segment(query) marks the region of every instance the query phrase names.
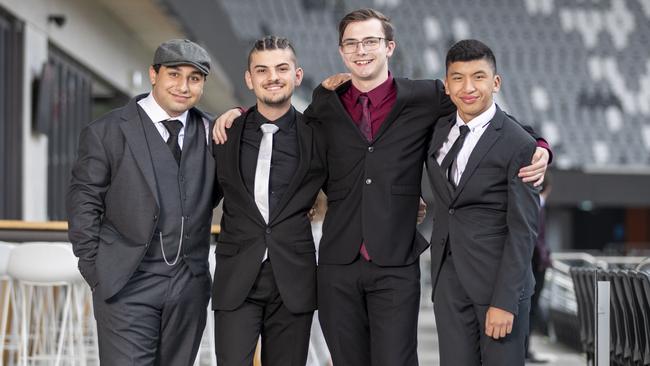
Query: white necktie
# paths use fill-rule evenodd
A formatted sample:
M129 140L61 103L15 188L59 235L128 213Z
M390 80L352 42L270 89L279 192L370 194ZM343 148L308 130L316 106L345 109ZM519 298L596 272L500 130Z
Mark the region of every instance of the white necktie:
M266 123L261 125L261 129L263 134L260 144L255 174L254 189L254 194L255 202L266 223L268 224L269 218L269 183L271 160L273 144L273 134L279 130L278 125Z

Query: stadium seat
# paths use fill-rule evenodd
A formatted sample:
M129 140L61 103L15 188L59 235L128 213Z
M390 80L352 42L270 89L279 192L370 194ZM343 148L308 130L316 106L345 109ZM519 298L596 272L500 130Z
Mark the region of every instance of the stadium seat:
M643 283L643 274L638 271L630 271L630 275L634 291L634 293L641 318L639 325L641 339L640 340L640 346L641 360L640 365L650 365L650 303L646 297L645 298Z

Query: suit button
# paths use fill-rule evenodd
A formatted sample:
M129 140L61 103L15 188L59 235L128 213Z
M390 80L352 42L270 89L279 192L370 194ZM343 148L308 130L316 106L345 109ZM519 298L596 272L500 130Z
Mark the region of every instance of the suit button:
M368 151L372 153L373 151L374 153L374 147L373 146L369 146L368 149Z
M267 227L266 229L266 233L269 234L271 234L272 231L271 228Z
M450 208L448 212L449 212L450 215L454 215L455 211L453 208Z
M370 185L372 183L372 179L368 178L365 180L365 184L368 185Z
M156 221L158 218L158 216L156 215L153 216L153 221Z

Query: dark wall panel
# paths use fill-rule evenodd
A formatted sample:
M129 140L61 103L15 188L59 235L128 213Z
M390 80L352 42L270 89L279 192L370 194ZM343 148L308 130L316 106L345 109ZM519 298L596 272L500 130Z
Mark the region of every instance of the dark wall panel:
M22 146L23 136L22 132L23 84L24 24L0 8L0 219L22 219L22 165L23 161Z

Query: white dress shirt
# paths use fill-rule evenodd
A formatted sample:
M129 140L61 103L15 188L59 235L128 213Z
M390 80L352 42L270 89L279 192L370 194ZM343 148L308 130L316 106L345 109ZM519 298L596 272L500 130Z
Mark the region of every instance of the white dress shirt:
M157 102L151 92L145 97L138 101L138 105L144 110L147 115L153 122L158 131L165 142L167 141L170 135L169 132L162 122L168 120L179 120L183 125L179 133L178 139L178 143L181 149L183 148L184 134L184 129L188 115L188 111L183 112L182 114L176 117L171 117ZM209 138L210 134L209 127L209 121L203 117L206 139L206 144L209 144Z
M451 129L447 138L438 152L436 159L440 165L444 158L460 134L460 126L467 125L470 130L466 137L462 147L459 152L457 157L451 168L452 177L454 184L458 185L461 177L465 169L470 156L477 143L496 113L496 106L494 103L484 112L470 121L469 123L464 122L457 112L456 123Z

